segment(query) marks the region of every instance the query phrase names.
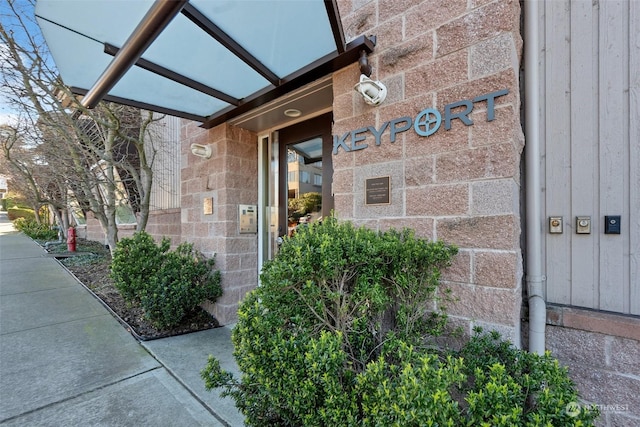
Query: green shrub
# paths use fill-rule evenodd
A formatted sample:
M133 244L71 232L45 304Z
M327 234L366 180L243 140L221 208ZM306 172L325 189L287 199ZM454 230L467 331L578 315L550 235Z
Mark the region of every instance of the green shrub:
M29 219L22 217L20 217L12 221L13 223L14 228L19 231L22 231L31 227L32 227L32 222L35 223L35 219Z
M382 346L391 336L404 339L417 345L422 344L425 336L436 336L441 333L446 320L445 312L435 310L434 303L438 287L439 269L449 263L456 250L440 242L431 242L417 238L411 230L378 233L364 227L358 228L347 222L340 223L333 217L301 229L295 238L287 239L274 259L266 263L261 274L261 286L258 292L263 306L278 312L281 319L274 325L288 330L292 327L285 322L292 322L296 331L337 331L342 333L345 348L356 370L361 370L382 351Z
M568 375L567 368L562 366L547 351L543 356L517 349L508 342L501 339L497 332L483 333L481 329L477 328L474 335L458 354L464 361L464 372L468 379L461 390L466 396L469 407L467 411L467 420L470 425L503 426L521 425L526 426L591 426L598 414L597 410L584 406L578 406L576 412L566 411L568 407L573 409L579 398L574 384Z
M382 357L368 365L366 371L358 376L353 400L361 404L360 421L349 425L376 426L457 426L462 425L458 402L453 398L451 391L465 379L462 373L462 360L451 357L440 359L437 354L421 351L417 351L403 343L398 348L399 353L392 358L396 362L391 362L386 358Z
M111 276L114 281L114 286L128 303L140 303L142 297L150 285L151 279L156 276L161 269L166 254L170 248L170 240L164 237L160 244L156 243L152 236L145 232L137 232L130 238L120 239L114 252L111 268Z
M339 400L354 393L356 376L366 370L368 364L382 356L395 363L394 350L400 342L421 347L431 344L429 339L442 333L446 319L445 312L436 309L435 301L447 295L437 296L440 268L449 264L457 250L440 242L432 242L417 238L411 229L380 233L327 217L323 222L304 227L293 238L285 240L275 258L265 264L261 276L261 285L246 298L239 310L239 321L233 333L236 357L243 373L242 386L227 390L252 424L263 425L282 423L296 425L308 424L317 412L328 420L341 418L348 411L356 421L360 416L356 406L347 398L347 408ZM327 366L317 372L317 377L305 377L316 370L309 368L305 353L315 354L329 342L340 350L312 358L328 362L335 369L327 374ZM218 385L215 371L208 371L208 388Z
M21 231L33 239L38 240L58 240L58 231L45 224L38 224L33 217L28 218L26 217L19 217L12 222L17 231ZM33 215L32 210L31 213Z
M212 356L201 373L207 389L221 387L223 395L232 397L248 425L263 426L543 426L592 425L597 412L584 408L578 413L566 411L567 405L578 400L575 390L565 371L548 355L541 357L515 349L495 335L476 335L458 352L438 349L431 339L443 332L446 314L435 309L449 298L438 289L439 270L450 263L457 250L442 243L417 238L408 230L378 233L329 218L320 223L313 223L283 243L275 258L265 264L261 276L261 286L248 295L239 308L239 320L233 331L234 354L242 374L240 380L221 369L218 361Z
M16 207L12 207L7 210L9 220L13 221L19 218L22 218L35 221L35 215L33 209L28 208Z
M214 260L205 258L194 250L191 244L183 243L177 247L175 251L166 253L161 268L157 274L150 277L150 283L141 297L141 303L146 315L155 323L161 326L170 326L178 324L201 303L207 300L215 301L222 293L219 271L212 271Z
M143 309L146 318L159 327L170 327L180 324L183 319L197 309L200 304L207 300L215 301L222 293L220 282L220 272L214 269L215 259L207 259L193 248L191 244L183 243L173 251L169 251L170 243L165 237L158 246L147 232L138 232L133 237L121 239L118 243L114 252L111 270L114 285L129 304L139 304Z
M11 208L25 208L30 209L30 207L26 200L21 196L17 194L12 192L7 192L2 200L2 206L5 211Z

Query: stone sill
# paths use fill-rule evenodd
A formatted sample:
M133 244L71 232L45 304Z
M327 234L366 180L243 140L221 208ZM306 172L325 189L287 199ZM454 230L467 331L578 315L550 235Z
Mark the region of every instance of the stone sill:
M640 316L626 315L580 308L547 304L547 311L546 322L550 325L598 333L640 341Z
M182 209L178 208L171 208L167 209L164 209L150 210L149 215L152 216L158 215L173 214L180 213Z

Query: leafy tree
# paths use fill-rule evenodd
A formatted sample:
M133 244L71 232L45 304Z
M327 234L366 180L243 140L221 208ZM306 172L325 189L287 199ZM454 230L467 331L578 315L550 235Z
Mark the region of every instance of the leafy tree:
M41 206L49 204L54 205L59 205L57 200L52 199L48 199L40 183L46 181L55 186L56 177L51 175L49 169L41 164L38 152L37 147L30 147L22 141L19 131L14 127L7 125L0 125L0 144L4 155L3 160L4 170L10 172L15 178L10 180L11 188L23 195L25 199L34 211L36 222L40 225L41 221L39 213Z

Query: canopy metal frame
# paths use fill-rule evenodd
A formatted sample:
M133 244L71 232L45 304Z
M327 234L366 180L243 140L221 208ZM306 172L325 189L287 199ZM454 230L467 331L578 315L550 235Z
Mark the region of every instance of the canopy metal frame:
M202 127L209 128L216 126L297 89L322 77L358 61L360 57L373 52L376 41L375 36L361 36L346 44L338 10L336 0L323 0L326 10L336 47L335 51L284 77L280 77L261 62L239 43L203 14L187 0L155 0L152 6L125 42L121 48L109 43L104 43L104 52L114 57L91 88L70 87L73 93L83 96L81 103L88 108L93 108L101 100L123 104L202 122ZM224 88L214 88L141 57L146 50L178 14L182 14L269 82L269 86L241 99L224 92ZM230 105L207 116L203 116L108 94L109 92L134 65L167 79L228 103Z

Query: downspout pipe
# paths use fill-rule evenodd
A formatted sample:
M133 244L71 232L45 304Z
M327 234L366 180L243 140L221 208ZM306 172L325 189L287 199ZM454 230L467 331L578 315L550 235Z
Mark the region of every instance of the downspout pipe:
M94 108L136 62L150 45L155 40L171 21L182 9L188 0L156 0L121 48L98 79L82 99L81 104L86 108Z
M525 105L525 157L526 205L526 279L529 310L529 352L543 354L545 349L546 305L544 298L544 283L546 279L543 275L542 264L542 238L544 223L542 216L541 187L540 134L540 100L539 91L540 85L539 76L538 15L538 0L524 0L524 11Z

